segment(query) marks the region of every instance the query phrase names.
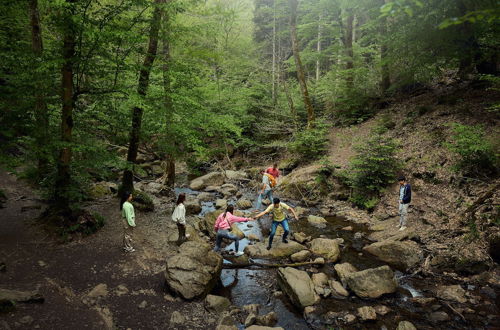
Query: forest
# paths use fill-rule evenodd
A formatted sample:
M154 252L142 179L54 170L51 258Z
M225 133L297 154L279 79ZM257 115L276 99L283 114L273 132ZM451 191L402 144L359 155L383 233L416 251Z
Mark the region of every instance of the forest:
M285 329L493 329L500 326L498 291L500 287L500 152L500 2L492 0L2 0L0 10L0 329L62 329L76 324L87 329L264 329L275 326ZM222 253L211 249L220 245L217 218L230 212L249 223L228 223L230 233L239 237L240 247L224 236ZM277 197L293 210L285 212L290 230L270 207L282 205L269 196ZM184 225L174 215L179 203L186 207ZM122 251L122 240L130 234L134 249ZM411 185L408 214L400 209L408 190ZM129 197L134 221L130 222L123 196ZM266 178L275 163L277 186ZM268 204L272 217L258 217Z

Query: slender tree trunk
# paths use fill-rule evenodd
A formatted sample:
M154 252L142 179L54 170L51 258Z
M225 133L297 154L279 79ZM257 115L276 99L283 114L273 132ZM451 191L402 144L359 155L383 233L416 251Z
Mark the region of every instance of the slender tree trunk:
M297 115L293 100L292 96L291 95L286 82L284 78L282 84L287 100L290 110L292 116L292 120L294 125L295 131L297 128Z
M151 21L148 49L144 59L144 61L139 73L138 87L137 92L141 97L145 97L148 89L150 72L157 54L159 29L161 20L161 9L159 5L165 1L163 0L155 0L155 7ZM136 105L133 109L132 121L129 146L127 157L127 161L130 167L127 168L124 172L121 189L121 192L126 191L133 191L133 167L135 164L139 145L143 111L142 107Z
M297 75L305 106L307 113L307 128L313 128L314 126L315 116L314 111L308 92L305 76L304 69L300 57L297 36L296 27L298 0L289 0L291 10L290 23L291 34L292 44L292 48L295 60Z
M276 0L273 0L273 25L272 46L272 98L273 106L276 106L277 94L276 96L277 91L276 84L277 81L276 76Z
M317 49L318 57L316 61L316 82L318 82L320 77L320 60L319 56L321 55L321 48L322 28L322 14L319 14L318 20L318 24L317 43Z
M166 185L172 187L175 185L175 158L173 152L174 143L171 132L172 122L172 117L174 110L171 95L172 92L171 87L171 82L169 72L171 63L170 46L167 34L163 39L163 47L162 51L163 55L163 64L162 69L163 73L164 91L165 97L164 97L167 141L166 142L170 144L167 159L167 168ZM168 17L165 15L165 21L168 22ZM168 28L168 24L165 24ZM168 31L165 32L168 34Z
M387 37L387 22L386 18L382 18L381 21L380 31L381 45L380 51L381 61L381 90L383 94L389 89L390 85L390 72L388 60L388 48L386 39ZM385 0L381 0L380 5L384 5L386 2Z
M43 177L48 171L48 154L46 149L46 145L48 141L48 113L43 90L42 76L37 65L35 77L35 124L36 126L35 131L36 151L38 163L38 173L39 177ZM41 63L43 50L43 44L40 21L39 17L38 2L37 0L30 0L29 4L32 40L32 49L38 65L38 63Z
M69 6L68 12L64 17L63 47L62 82L62 105L61 128L61 136L62 146L60 150L57 165L57 175L55 183L55 205L57 209L67 215L71 215L70 201L71 203L71 176L70 169L72 153L71 145L72 141L73 117L74 100L73 96L73 66L75 61L76 27L72 17L76 0L65 0Z
M348 70L347 79L347 85L350 89L353 85L354 76L353 73L354 64L353 59L354 54L353 53L353 34L354 28L353 30L354 15L351 10L348 10L348 14L346 22L346 34L344 38L345 42L345 46L347 59L346 66L346 70Z

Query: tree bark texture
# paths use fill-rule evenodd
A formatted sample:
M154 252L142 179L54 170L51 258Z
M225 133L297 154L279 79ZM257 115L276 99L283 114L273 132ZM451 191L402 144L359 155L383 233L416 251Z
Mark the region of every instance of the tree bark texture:
M164 87L164 97L166 128L166 137L167 135L166 143L170 143L168 156L167 157L167 168L166 166L167 173L165 185L173 187L175 183L175 158L172 151L174 142L171 135L172 117L174 110L171 95L172 92L171 87L171 83L169 73L171 63L170 44L167 36L164 37L162 51L163 57L163 63L162 67ZM164 13L164 18L168 23L168 18ZM164 24L168 27L168 24Z
M321 55L321 48L322 28L322 16L323 15L319 14L318 20L318 24L317 43L317 48L318 58L316 61L316 82L318 82L320 77L320 60L319 56Z
M146 95L149 83L150 72L157 54L159 29L161 21L162 11L159 5L165 1L163 0L155 0L155 7L151 21L149 36L148 50L145 56L144 61L139 73L137 93L142 97ZM140 139L140 134L142 122L143 109L139 106L134 106L132 116L132 121L127 159L129 166L124 172L121 189L121 193L125 191L132 192L133 190L133 166L135 165Z
M347 59L346 64L346 68L348 71L347 76L347 80L346 78L348 88L351 88L353 85L354 76L352 70L354 67L353 55L354 57L353 48L353 29L354 15L352 10L347 10L346 28L345 32L344 41L345 48Z
M292 44L292 49L295 61L296 66L297 76L304 102L305 107L307 111L307 128L313 128L314 126L315 116L314 111L308 92L307 85L305 77L304 68L301 61L300 56L298 44L296 28L297 14L298 0L289 0L291 10L290 23L291 34Z
M47 108L43 91L42 76L38 67L35 72L35 89L34 93L35 101L35 132L36 152L38 163L38 173L39 177L43 177L48 171L48 153L46 149L46 145L48 140L48 125L49 127ZM32 50L37 63L41 63L43 51L43 44L38 6L38 0L30 0L29 5L30 20L32 39Z
M68 11L63 18L64 22L63 43L63 62L61 71L62 77L62 105L61 128L61 136L62 146L59 152L57 167L57 175L55 183L55 205L59 211L69 214L71 198L71 176L70 169L72 153L71 145L72 141L73 117L74 100L73 95L73 68L75 60L76 30L76 26L72 19L74 4L77 0L67 0L69 7Z

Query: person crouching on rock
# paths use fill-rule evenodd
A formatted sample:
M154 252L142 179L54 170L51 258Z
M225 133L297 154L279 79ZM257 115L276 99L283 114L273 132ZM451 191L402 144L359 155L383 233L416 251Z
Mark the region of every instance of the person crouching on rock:
M286 210L290 212L294 215L295 219L298 220L298 218L293 208L284 203L281 203L279 198L273 198L273 204L269 205L267 209L255 216L255 220L256 219L272 211L273 215L273 221L271 226L271 230L269 238L269 243L267 247L267 251L271 249L274 236L276 232L278 225L282 225L284 232L282 239L283 243L288 243L287 239L286 239L289 233L289 227L288 220L284 211Z
M180 245L186 241L190 234L186 234L186 217L185 219L186 210L184 204L183 204L186 198L185 194L181 193L178 197L176 202L176 206L172 214L172 220L177 223L178 231L178 236L177 245L181 246Z
M234 208L231 204L226 209L226 211L218 216L215 223L214 227L216 234L216 241L214 251L219 251L221 246L222 241L224 238L235 241L235 256L240 256L245 253L239 251L239 237L235 235L230 233L231 227L232 224L238 222L245 222L250 221L255 219L252 218L238 217L234 215L233 216Z
M120 203L120 208L123 220L124 237L123 238L123 249L127 252L133 252L136 250L132 246L132 240L133 230L136 225L135 222L135 216L134 207L131 202L133 197L130 192L125 192L122 197Z

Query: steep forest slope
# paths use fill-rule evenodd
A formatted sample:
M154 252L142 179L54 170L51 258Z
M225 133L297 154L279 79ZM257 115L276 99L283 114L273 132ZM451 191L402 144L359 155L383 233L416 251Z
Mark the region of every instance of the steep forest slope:
M500 99L499 92L484 87L481 83L448 83L442 82L429 87L421 87L409 92L400 94L386 101L386 107L371 119L358 125L331 129L329 139L328 162L335 170L325 179L325 160L293 170L283 184L282 191L289 196L308 200L328 212L347 216L359 222L369 223L375 232L371 238L381 240L397 233L398 215L398 185L394 176L394 183L380 192L380 200L371 212L350 209L351 203L347 200L352 192L344 183L343 177L350 173L352 159L356 154L356 146L366 143L373 132L382 126L388 128L382 133L383 139L395 139L399 147L395 155L400 164L399 174L406 175L413 188L413 197L409 220L409 236L420 243L427 253L426 269L435 271L452 270L467 274L478 273L494 266L493 258L498 262L499 216L499 175L486 172L470 176L455 169L459 156L446 146L452 141L453 124L461 124L469 127L481 125L485 133L485 139L492 142L498 152L499 125L497 113L488 109ZM470 212L466 212L472 205L475 213L473 222Z

